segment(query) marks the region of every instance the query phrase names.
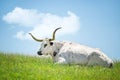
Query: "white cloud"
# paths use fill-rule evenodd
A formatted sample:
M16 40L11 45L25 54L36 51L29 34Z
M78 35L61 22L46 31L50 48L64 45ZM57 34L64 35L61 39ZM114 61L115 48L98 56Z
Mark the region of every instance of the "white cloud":
M30 38L28 37L30 36L26 33L22 31L19 31L19 33L18 31L16 35L13 36L22 40Z
M15 25L14 24L25 27L32 28L32 30L27 32L26 34L24 31L21 31L17 32L16 36L15 34L16 38L18 38L22 40L26 39L30 39L29 35L28 34L29 32L33 33L36 37L44 38L47 37L51 37L52 33L53 30L58 27L62 27L62 30L58 30L60 31L57 35L73 34L77 32L78 32L79 28L80 28L80 24L79 17L77 16L72 12L68 11L67 14L69 15L62 17L54 14L48 13L42 13L37 10L33 9L25 9L18 7L17 7L12 11L3 16L3 20L10 24L11 24Z

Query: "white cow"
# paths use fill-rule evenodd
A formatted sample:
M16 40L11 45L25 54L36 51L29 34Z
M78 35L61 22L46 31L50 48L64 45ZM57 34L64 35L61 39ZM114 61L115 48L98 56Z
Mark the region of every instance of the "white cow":
M41 47L38 52L39 55L51 55L53 59L54 62L60 64L74 64L87 65L89 66L94 65L98 65L108 67L112 67L113 65L113 61L104 54L103 52L96 48L92 48L87 46L78 44L76 43L70 42L54 41L55 39L55 34L58 29L62 29L61 28L57 28L53 33L52 39L44 38L46 39L38 39L34 37L31 33L29 33L32 37L35 40L39 42L42 42Z

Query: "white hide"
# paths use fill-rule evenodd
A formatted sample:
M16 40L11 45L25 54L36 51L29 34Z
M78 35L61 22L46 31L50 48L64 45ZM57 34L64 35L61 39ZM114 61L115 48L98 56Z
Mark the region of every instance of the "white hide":
M50 54L53 58L54 62L60 64L75 64L90 65L99 65L108 67L112 66L113 62L111 59L106 56L103 52L96 48L93 48L86 46L71 42L54 42L54 44L55 45L51 46L52 50L50 53ZM55 56L52 55L55 50L57 53L57 55Z

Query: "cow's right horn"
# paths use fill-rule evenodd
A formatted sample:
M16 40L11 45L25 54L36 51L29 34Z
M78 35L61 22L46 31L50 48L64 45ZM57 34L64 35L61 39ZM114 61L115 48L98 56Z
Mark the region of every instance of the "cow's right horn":
M40 42L44 41L42 39L38 39L34 37L31 33L29 33L34 40Z

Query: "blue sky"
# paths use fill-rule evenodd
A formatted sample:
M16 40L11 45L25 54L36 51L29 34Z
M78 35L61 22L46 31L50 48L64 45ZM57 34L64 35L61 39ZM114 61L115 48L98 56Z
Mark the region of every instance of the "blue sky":
M65 40L66 41L71 41L90 46L91 47L99 48L108 56L113 59L120 59L120 4L119 6L120 2L119 0L61 0L13 0L1 0L0 5L0 51L9 52L16 52L24 54L36 55L36 53L40 46L40 43L33 41L28 34L28 32L32 32L36 37L42 38L47 37L51 37L51 32L57 27L62 27L62 28L58 33L57 31L57 35L56 39L61 41Z

